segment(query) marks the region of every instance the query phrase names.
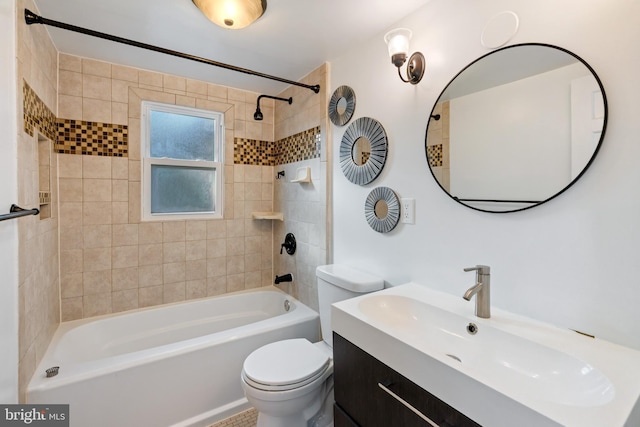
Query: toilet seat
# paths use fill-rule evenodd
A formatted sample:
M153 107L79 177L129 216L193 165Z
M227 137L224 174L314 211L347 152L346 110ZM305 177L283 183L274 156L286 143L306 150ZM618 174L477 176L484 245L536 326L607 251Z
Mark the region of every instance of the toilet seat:
M243 367L242 377L247 384L257 389L268 391L283 391L296 389L313 382L324 375L331 364L331 359L327 353L305 339L290 339L268 344L256 350L246 358Z

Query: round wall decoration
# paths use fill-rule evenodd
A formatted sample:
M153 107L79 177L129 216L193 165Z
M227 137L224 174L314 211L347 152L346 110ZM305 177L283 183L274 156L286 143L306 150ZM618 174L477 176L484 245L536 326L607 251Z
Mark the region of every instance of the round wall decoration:
M340 151L339 156L341 168L346 178L353 183L360 185L364 185L370 183L379 175L383 168L386 161L388 148L387 137L383 127L377 120L367 117L363 117L357 119L349 125L344 134L340 146Z
M344 85L337 88L334 92L328 104L328 111L329 117L332 123L338 126L343 126L350 120L355 110L356 97L353 89Z
M380 233L385 233L389 232L395 228L399 221L400 215L400 203L398 198L394 191L387 187L375 187L369 194L365 202L365 216L368 223L372 229Z

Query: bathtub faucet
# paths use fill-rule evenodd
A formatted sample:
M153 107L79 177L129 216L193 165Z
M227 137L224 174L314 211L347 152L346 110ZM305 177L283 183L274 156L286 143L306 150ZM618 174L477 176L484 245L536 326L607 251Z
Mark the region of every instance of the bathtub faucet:
M292 282L293 280L293 275L289 273L290 274L285 274L281 276L276 275L274 283L277 284L284 282Z

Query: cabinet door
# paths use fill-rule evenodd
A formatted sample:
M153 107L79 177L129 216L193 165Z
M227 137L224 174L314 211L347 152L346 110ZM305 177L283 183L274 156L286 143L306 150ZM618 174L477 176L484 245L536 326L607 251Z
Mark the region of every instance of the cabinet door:
M334 383L336 404L360 427L389 427L393 426L412 427L481 427L479 425L362 350L334 332ZM416 411L427 417L429 421L418 415ZM350 426L350 424L339 424L335 426Z

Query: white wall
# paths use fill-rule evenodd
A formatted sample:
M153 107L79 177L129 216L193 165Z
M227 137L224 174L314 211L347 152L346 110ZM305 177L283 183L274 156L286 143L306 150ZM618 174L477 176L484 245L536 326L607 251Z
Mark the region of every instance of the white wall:
M492 305L569 328L579 329L599 337L640 349L637 325L640 320L640 161L640 107L639 96L640 52L636 46L640 36L640 3L636 0L573 0L569 1L487 0L435 0L397 24L414 30L411 51L422 50L428 62L424 80L417 86L401 83L387 55L382 34L332 62L331 91L342 84L353 87L358 98L354 117L370 116L380 121L389 135L389 157L380 178L363 188L348 182L337 167L333 174L334 262L350 263L384 277L391 286L412 280L459 296L474 283L472 274L462 272L463 267L486 263L492 267ZM474 211L456 203L443 192L429 173L424 151L424 138L428 114L444 86L465 65L488 51L478 42L487 19L504 10L512 10L520 16L520 30L509 43L542 42L563 47L582 57L596 70L604 85L609 104L609 121L604 143L597 158L582 179L561 196L541 206L519 213L495 214ZM416 225L401 224L389 234L379 234L368 228L363 211L364 200L372 187L385 185L395 190L400 197L416 197ZM334 164L338 164L337 152L345 127L333 127Z
M545 200L565 188L572 179L571 172L571 81L577 77L583 77L588 70L579 63L450 100L450 183L451 194L460 198L521 200Z
M3 134L0 139L0 214L8 213L10 205L17 201L17 185L16 158L17 154L16 99L16 89L15 13L15 1L2 1L0 5L0 73L0 128ZM18 244L17 221L12 220L0 222L0 365L0 403L17 403L18 398Z

